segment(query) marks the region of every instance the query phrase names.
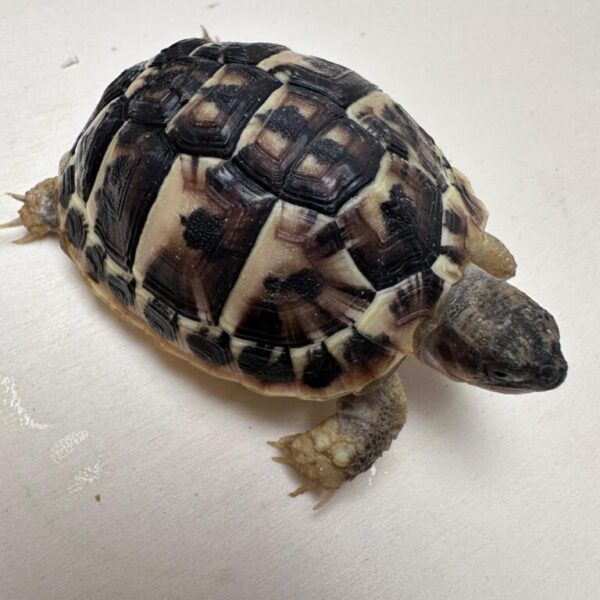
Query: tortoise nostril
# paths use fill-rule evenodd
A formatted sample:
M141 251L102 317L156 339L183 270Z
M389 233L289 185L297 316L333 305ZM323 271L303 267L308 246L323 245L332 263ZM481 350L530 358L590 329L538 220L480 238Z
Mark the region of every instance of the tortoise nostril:
M540 378L547 387L547 389L553 389L557 387L565 380L567 372L567 363L564 361L558 361L555 363L546 365L540 369Z

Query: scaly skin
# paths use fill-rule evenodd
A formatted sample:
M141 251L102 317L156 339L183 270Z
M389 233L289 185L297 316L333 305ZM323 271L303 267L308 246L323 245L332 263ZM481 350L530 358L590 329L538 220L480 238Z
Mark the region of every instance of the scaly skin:
M305 483L290 494L294 496L307 490L320 487L326 492L315 508L321 507L344 482L369 469L398 435L406 420L407 408L406 397L399 377L395 374L378 389L359 396L348 396L339 400L336 413L309 431L284 437L270 444L280 450L283 454L273 460L290 465L303 477Z

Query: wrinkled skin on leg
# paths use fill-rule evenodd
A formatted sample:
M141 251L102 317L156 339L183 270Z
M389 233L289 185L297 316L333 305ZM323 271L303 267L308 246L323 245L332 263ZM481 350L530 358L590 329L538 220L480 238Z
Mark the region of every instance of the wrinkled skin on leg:
M398 435L406 420L406 397L399 377L395 373L379 389L357 396L347 396L339 400L336 413L309 431L284 437L271 444L283 453L274 460L293 466L306 482L291 494L296 495L307 490L319 487L325 489L325 494L315 508L322 506L342 483L369 469Z

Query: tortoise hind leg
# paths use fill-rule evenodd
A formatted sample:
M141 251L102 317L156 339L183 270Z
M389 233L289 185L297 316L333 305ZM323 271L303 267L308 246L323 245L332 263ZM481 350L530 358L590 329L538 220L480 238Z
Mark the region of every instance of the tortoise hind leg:
M22 225L27 228L27 232L22 238L15 240L15 243L25 243L44 236L49 233L58 231L58 217L57 213L58 193L58 177L53 177L45 180L35 186L24 195L12 193L7 194L24 205L19 209L19 217L0 225L0 228L16 227Z
M489 233L485 232L480 238L467 241L467 248L472 262L489 273L489 274L502 280L506 280L514 276L516 271L516 262L513 256L506 246L497 238Z
M276 461L290 465L304 478L305 483L290 494L294 496L310 489L321 488L326 492L314 508L320 508L344 482L369 469L384 451L388 449L406 422L406 398L398 375L394 375L378 389L359 396L347 396L339 400L336 413L309 431L294 435L285 436L278 441L269 443L281 451L281 456L273 457Z

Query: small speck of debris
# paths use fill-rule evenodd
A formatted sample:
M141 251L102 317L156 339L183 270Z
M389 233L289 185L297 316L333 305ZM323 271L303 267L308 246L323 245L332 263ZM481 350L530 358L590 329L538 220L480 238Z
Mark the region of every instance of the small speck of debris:
M364 37L366 35L364 31L361 31L359 34L360 37Z
M101 500L101 494L97 494L93 497L95 498L96 502L100 502Z
M79 64L79 60L77 56L71 56L66 59L61 65L60 69L65 69L69 67L74 65Z
M115 51L117 50L117 47L115 46L111 46L110 50L114 52Z
M212 9L218 6L219 6L220 3L219 2L215 2L215 3L208 4L206 7L208 9Z

